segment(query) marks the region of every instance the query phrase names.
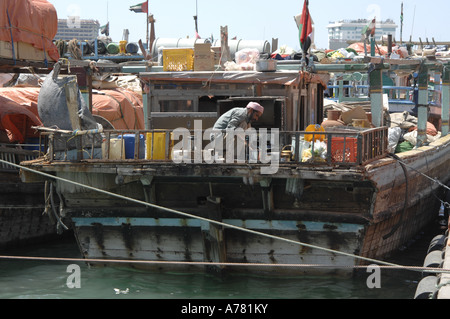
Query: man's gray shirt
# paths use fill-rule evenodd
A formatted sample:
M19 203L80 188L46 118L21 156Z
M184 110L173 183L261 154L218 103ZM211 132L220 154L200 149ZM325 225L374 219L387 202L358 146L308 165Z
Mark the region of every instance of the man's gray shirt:
M236 107L232 109L221 116L216 122L213 129L218 130L235 129L239 127L245 129L249 128L249 123L247 123L248 117L247 108Z

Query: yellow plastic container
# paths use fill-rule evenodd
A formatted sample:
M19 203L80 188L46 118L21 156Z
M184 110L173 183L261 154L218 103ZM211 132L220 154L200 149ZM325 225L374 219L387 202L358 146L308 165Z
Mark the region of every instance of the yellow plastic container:
M155 132L151 133L146 133L146 160L166 160L166 132ZM174 147L171 140L170 142L170 148Z
M194 49L180 49L163 49L163 71L190 71L194 69Z
M126 49L127 41L120 41L119 44L119 50L120 54L124 54L126 53Z

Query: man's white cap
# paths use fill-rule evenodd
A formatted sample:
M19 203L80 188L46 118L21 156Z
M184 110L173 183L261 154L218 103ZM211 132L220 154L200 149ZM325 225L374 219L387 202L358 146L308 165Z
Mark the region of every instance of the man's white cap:
M247 106L247 109L251 108L252 109L256 111L258 111L262 113L264 113L264 107L263 107L258 103L254 102L250 102Z

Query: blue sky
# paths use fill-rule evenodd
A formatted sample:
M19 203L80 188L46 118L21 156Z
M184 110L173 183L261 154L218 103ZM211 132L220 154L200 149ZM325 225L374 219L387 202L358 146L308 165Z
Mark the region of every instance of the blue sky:
M264 40L279 39L279 45L287 45L295 49L299 49L298 31L293 17L301 12L304 0L284 0L279 2L271 0L250 1L246 0L229 0L225 1L209 0L149 0L149 9L156 19L156 38L177 38L194 37L195 33L194 17L198 3L198 13L199 35L204 38L212 36L218 40L221 26L228 26L229 36L245 40ZM58 17L63 19L76 14L83 19L96 19L102 25L110 21L110 35L115 42L122 40L123 29L128 29L130 33L129 40L135 42L141 39L145 42L146 34L145 14L128 11L130 6L143 2L142 0L49 0L55 7L58 13ZM310 12L315 24L315 43L318 48L327 48L328 42L327 26L329 22L345 19L371 19L375 16L381 20L392 19L400 26L400 14L402 0L310 0ZM450 41L448 14L450 10L450 2L446 0L404 0L404 17L403 40L409 40L410 36L417 42L420 36L424 42L427 37L430 41L433 37L437 41ZM398 41L400 37L400 27L395 37Z

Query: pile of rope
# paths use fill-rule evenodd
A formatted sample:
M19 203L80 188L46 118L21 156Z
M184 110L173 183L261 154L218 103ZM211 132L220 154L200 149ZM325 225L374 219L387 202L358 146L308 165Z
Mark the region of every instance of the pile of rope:
M60 40L56 41L56 44L60 57L64 57L67 53L70 53L70 55L73 59L77 60L81 60L82 58L82 53L80 48L78 45L78 41L77 39L73 39L67 43L66 41L62 40Z
M68 50L72 57L76 60L81 60L82 58L82 53L80 48L79 48L77 39L72 39L74 40L69 41L68 46Z

